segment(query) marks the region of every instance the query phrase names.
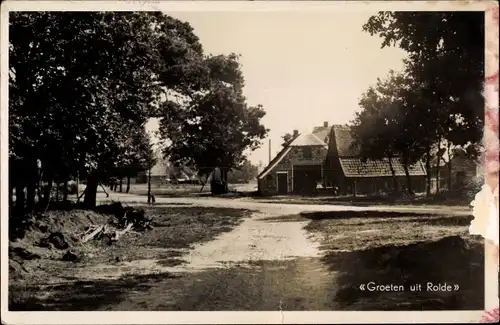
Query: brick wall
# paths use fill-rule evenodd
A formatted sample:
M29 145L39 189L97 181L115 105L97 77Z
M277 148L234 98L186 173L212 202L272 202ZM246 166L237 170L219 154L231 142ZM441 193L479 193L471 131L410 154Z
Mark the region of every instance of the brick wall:
M288 192L292 192L292 166L299 164L323 164L327 153L327 148L316 146L311 148L311 158L304 157L303 152L303 147L292 147L285 157L262 179L259 179L258 184L260 191L265 194L276 194L277 190L277 178L276 173L288 171Z

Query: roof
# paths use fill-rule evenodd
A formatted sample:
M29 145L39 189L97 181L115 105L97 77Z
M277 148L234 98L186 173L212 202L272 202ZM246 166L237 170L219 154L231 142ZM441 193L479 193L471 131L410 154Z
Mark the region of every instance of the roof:
M327 138L330 134L332 127L333 126L316 126L318 127L314 127L312 133L318 137L320 139L325 142L327 142Z
M359 150L355 145L355 141L351 133L351 128L348 126L338 125L334 125L331 129L331 134L330 136L335 138L335 140L337 147L338 156L340 157L359 156L360 154Z
M290 143L279 152L271 161L258 176L257 178L260 179L266 176L286 155L290 151L292 147L300 147L317 146L321 146L327 148L327 144L315 135L311 133L305 133L298 136Z
M258 176L257 178L260 179L266 176L288 153L291 149L292 148L289 144L288 146L284 147L271 161L268 166L266 166L263 170Z
M312 146L327 146L327 144L322 140L315 135L311 133L304 133L306 134L301 134L290 143L289 146L293 147Z
M339 158L340 164L345 176L349 178L352 177L379 177L392 176L391 167L389 163L389 159L387 158L379 160L369 160L364 162L359 158ZM422 163L419 162L409 167L409 174L412 176L426 176L426 171ZM406 176L404 168L400 158L391 158L392 166L395 172L395 176Z
M335 141L330 143L335 143L341 167L346 177L377 177L392 176L391 165L388 158L377 160L371 160L363 161L360 156L359 148L355 145L355 141L351 133L351 126L333 125L331 131L331 136ZM391 159L392 167L394 170L396 176L406 176L403 165L400 158L396 157ZM419 162L409 167L409 174L412 176L426 176L426 171L422 163Z

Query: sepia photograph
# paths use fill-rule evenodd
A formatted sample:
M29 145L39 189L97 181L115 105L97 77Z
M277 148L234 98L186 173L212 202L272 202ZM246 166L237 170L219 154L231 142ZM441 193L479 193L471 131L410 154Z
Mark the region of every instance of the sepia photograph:
M2 168L2 289L9 312L114 311L296 312L333 311L396 312L481 311L499 306L484 306L488 289L498 296L498 282L486 284L485 237L474 222L487 172L496 175L496 228L498 232L498 162L495 172L485 171L484 129L485 125L485 11L462 6L453 10L398 10L376 5L351 7L345 2L344 10L238 10L185 10L166 1L122 1L123 10L111 10L89 0L80 8L75 0L70 10L38 9L35 1L24 10L2 8L2 30L2 120ZM272 1L255 1L256 7ZM495 247L498 264L498 233Z

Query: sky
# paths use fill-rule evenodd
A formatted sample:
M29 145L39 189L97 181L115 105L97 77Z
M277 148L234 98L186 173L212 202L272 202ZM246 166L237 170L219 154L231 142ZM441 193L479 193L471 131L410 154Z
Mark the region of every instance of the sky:
M386 77L390 69L397 70L402 69L405 52L398 48L381 48L381 38L362 31L362 26L374 12L361 11L355 12L308 11L272 12L166 12L171 16L190 23L201 42L207 54L228 54L233 52L241 55L240 61L245 81L244 93L249 105L262 104L267 115L261 121L270 130L261 147L248 155L250 161L257 164L260 160L266 166L269 161L269 138L271 142L271 153L273 158L281 148L281 136L297 129L300 133L311 132L314 126L321 126L325 120L331 125L349 123L360 109L358 104L360 96L380 78ZM153 129L157 127L157 122L153 121L147 127Z

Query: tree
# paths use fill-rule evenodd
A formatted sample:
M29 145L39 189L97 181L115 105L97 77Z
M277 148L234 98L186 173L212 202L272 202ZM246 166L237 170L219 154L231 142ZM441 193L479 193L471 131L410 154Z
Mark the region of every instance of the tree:
M427 89L426 99L440 110L445 120L438 123L444 126L441 135L454 143L461 145L480 142L484 118L483 101L481 93L484 76L484 14L480 12L456 12L381 12L370 18L362 28L372 35L378 35L383 39L382 46L398 46L408 53L408 57L406 61L407 70L417 82Z
M252 180L256 178L258 174L258 167L247 160L245 160L241 165L237 167L232 169L230 173L228 175L228 182L231 183L238 183L240 182L247 183Z
M436 110L426 101L425 92L413 78L404 73L396 73L391 70L386 80L378 80L375 87L370 87L360 100L361 112L357 113L352 130L356 145L358 145L364 159L387 159L389 163L394 182L394 187L397 188L396 176L392 163L393 158L401 159L406 175L408 193L413 193L409 168L424 157L428 166L430 167L431 149L436 137L434 124ZM427 188L430 195L430 174Z
M48 204L52 182L57 178L82 177L86 182L84 203L90 208L95 206L98 184L107 180L130 163L130 137L144 128L144 124L150 116L158 115L157 104L166 86L181 92L188 93L197 73L202 70L195 59L202 49L199 41L189 25L160 13L142 12L17 12L11 14L9 48L10 73L9 84L9 126L10 135L9 164L13 182L11 188L16 187L16 205L22 213L25 208L24 189L27 189L26 209L33 210L36 187L39 178L37 160L41 160L41 173L47 185L43 201Z
M359 104L362 108L361 112L356 113L351 130L355 141L354 145L359 147L363 161L370 159L374 160L387 159L391 170L394 190L397 190L398 186L396 175L392 163L392 159L400 154L394 140L399 136L399 129L397 115L399 107L398 97L396 97L397 87L396 82L398 77L392 70L387 81L378 80L376 87L370 87L361 97Z
M427 187L427 194L430 195L430 172L432 156L441 151L433 149L444 140L459 145L467 145L480 141L483 117L481 92L483 77L484 47L482 35L484 31L484 22L482 14L458 12L381 12L368 20L363 29L373 35L378 35L383 39L382 46L398 46L408 52L408 57L405 61L405 69L402 74L404 82L393 86L396 88L384 87L397 99L399 108L397 118L393 123L398 126L397 138L393 131L383 131L392 141L393 147L384 150L398 152L402 158L408 180L408 187L411 193L411 187L408 169L409 164L424 158L428 172ZM362 124L363 116L359 116L357 124ZM372 95L372 101L378 101L377 96ZM380 146L374 145L372 149L377 151ZM367 136L358 134L358 138L367 138Z
M169 101L164 103L160 127L162 138L170 143L165 147L165 154L174 163L187 166L197 170L201 178L206 178L216 168L220 168L224 185L223 191L227 191L227 173L245 160L245 150L254 150L259 147L268 130L260 124L260 120L266 114L261 105L249 106L242 93L244 81L236 55L232 54L227 56L220 55L207 57L202 61L205 66L205 77L199 87L200 91L192 92L182 103Z
M293 142L293 134L289 133L287 133L281 137L283 139L282 146L283 147L289 146L288 145L292 140Z

